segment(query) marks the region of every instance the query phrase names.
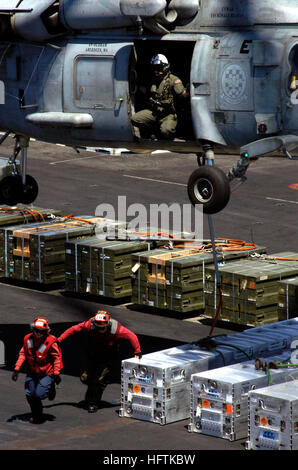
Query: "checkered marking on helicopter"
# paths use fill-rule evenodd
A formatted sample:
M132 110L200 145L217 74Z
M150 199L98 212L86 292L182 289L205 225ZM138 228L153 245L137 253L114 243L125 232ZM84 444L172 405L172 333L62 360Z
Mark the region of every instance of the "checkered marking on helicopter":
M229 64L224 68L222 76L222 93L221 98L226 101L232 104L238 104L243 101L247 100L248 97L246 92L247 86L247 78L246 71L238 64Z

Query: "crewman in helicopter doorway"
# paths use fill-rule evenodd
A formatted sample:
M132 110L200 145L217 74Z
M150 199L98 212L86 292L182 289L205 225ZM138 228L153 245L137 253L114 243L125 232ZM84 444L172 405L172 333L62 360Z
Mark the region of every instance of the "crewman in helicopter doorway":
M189 93L182 83L181 79L174 75L170 71L170 65L166 56L162 54L158 54L151 58L150 64L152 76L151 85L149 92L148 105L148 109L143 109L133 114L131 120L132 124L140 130L141 137L145 138L173 140L175 136L178 120L176 107L177 102L189 97ZM148 90L143 85L138 88L143 94L148 95Z

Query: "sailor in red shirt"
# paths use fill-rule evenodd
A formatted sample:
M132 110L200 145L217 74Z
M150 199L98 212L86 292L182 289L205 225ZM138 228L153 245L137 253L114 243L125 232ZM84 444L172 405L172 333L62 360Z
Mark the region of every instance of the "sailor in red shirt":
M25 379L25 394L32 412L32 417L29 421L36 424L43 422L43 416L42 411L43 409L42 402L45 398L54 399L55 395L55 384L61 383L60 372L62 368L62 359L60 347L55 337L49 334L50 330L48 320L42 317L37 317L31 325L32 332L24 337L24 343L21 349L11 378L16 381L22 365L26 361L27 369L27 375Z
M108 312L104 310L98 310L95 316L84 322L78 324L68 329L58 338L58 342L60 343L73 334L84 333L87 337L87 361L85 369L80 378L81 382L87 385L87 391L85 395L85 403L90 413L97 412L104 391L108 383L108 378L118 356L119 340L124 339L129 340L137 358L141 358L141 351L139 342L137 336L131 331L112 318Z

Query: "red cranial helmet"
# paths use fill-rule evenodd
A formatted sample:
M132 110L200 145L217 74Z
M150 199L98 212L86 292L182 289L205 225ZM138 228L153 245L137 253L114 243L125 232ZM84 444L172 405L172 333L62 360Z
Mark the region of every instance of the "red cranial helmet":
M31 325L32 329L38 331L42 333L46 333L50 330L48 321L46 318L42 317L36 317L34 320L33 324Z
M95 327L100 328L104 328L108 326L110 322L110 313L104 310L98 310L92 321Z

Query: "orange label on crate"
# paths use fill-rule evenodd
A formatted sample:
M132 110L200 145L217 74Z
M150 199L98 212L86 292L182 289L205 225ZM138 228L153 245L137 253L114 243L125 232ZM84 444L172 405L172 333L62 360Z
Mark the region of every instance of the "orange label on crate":
M263 416L260 420L261 424L264 426L266 426L268 422L266 418L266 417Z
M134 386L134 390L137 394L138 393L142 390L141 389L137 384Z
M205 408L208 408L210 405L209 401L206 399L202 402L202 403Z
M255 282L251 281L250 280L249 287L251 289L255 289Z
M231 404L227 404L226 406L226 410L227 414L232 414L233 412L233 408Z

